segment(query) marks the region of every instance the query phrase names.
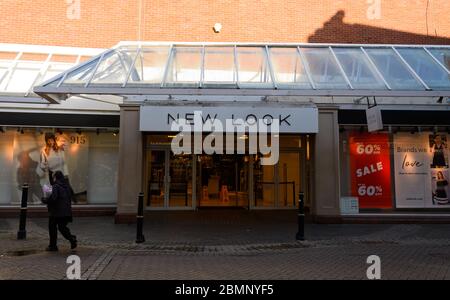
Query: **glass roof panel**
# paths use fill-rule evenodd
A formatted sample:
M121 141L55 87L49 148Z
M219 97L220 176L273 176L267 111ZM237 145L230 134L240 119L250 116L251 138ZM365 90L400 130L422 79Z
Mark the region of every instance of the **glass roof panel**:
M381 77L377 73L375 69L371 64L360 48L341 48L337 47L333 49L347 77L355 89L387 89L386 85L383 82Z
M450 88L450 76L424 49L418 48L396 48L402 56L407 62L414 70L419 77L431 88L436 89L445 89Z
M37 80L36 84L40 84L42 82L46 81L59 74L67 70L73 66L73 64L67 63L59 63L53 62L55 63L50 63L48 68L46 72Z
M67 74L66 78L65 79L61 85L63 86L74 85L82 85L86 84L91 77L100 59L100 56L95 59L83 65Z
M128 50L124 50L122 51L116 51L110 55L105 56L99 64L96 70L94 75L91 80L90 84L94 85L97 84L122 84L124 83L129 72L130 67L133 61L137 51L131 52Z
M0 60L0 85L1 87L2 83L6 77L7 75L8 68L9 68L12 62L10 61L5 60Z
M130 75L130 78L128 78L128 84L141 84L160 85L163 80L165 67L168 59L170 47L166 46L167 47L146 47L142 48L140 53L135 62L134 68Z
M396 54L393 49L389 48L364 48L369 55L382 75L388 83L392 89L397 90L424 90L425 88L418 82Z
M429 48L428 50L432 53L435 58L438 59L450 72L450 49L438 48Z
M166 79L165 80L165 86L183 87L187 87L198 86L200 80L202 60L202 47L173 47L171 58L169 62Z
M236 75L234 59L234 47L212 47L205 47L204 69L203 78L204 86L211 85L232 84L236 84Z
M261 47L237 47L238 80L240 85L252 86L256 84L259 86L268 86L272 87L272 81L269 68L267 61L265 52L265 48Z
M336 61L333 56L329 48L301 48L301 50L304 54L306 58L312 78L315 84L318 89L349 89L349 87L340 71Z
M291 87L296 88L312 88L310 83L305 69L302 63L301 58L296 47L292 48L274 47L270 48L270 57L274 71L275 82L276 81L278 85Z
M2 83L2 89L6 92L23 92L24 86L28 87L32 86L34 82L37 77L42 66L41 62L31 61L18 61L11 73L6 76Z
M59 76L55 79L53 79L54 80L45 84L46 87L54 87L56 88L61 80L62 78L62 76ZM50 79L52 79L52 78L51 76ZM45 82L44 80L43 82Z
M42 58L39 66L25 65L26 61L20 59L18 54L11 56L7 63L0 62L0 91L14 90L15 82L22 81L35 86L34 90L39 95L48 99L58 101L74 94L83 94L112 93L120 95L128 94L165 94L179 88L235 88L243 91L233 91L233 95L251 95L268 94L272 95L365 96L369 95L402 97L411 96L423 97L432 96L447 96L450 91L450 80L446 68L450 70L450 47L445 46L371 45L366 46L346 44L339 45L279 44L189 43L182 44L143 42L124 43L73 68L65 61L51 61L51 55ZM187 90L172 92L178 94L212 94L224 92L186 89ZM249 91L255 89L274 89L268 93ZM26 75L19 72L25 69L29 70ZM74 54L79 62L81 54ZM116 89L107 90L113 85ZM9 74L5 74L9 70L13 71Z

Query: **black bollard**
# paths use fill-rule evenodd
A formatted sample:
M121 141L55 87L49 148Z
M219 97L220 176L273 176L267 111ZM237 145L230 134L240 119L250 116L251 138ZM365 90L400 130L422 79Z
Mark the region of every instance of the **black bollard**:
M304 224L305 220L304 207L304 194L305 193L301 192L299 194L299 198L298 217L298 231L296 235L296 239L299 240L304 240Z
M138 197L138 204L137 223L137 232L136 243L141 243L145 242L145 239L143 233L143 227L144 211L143 204L144 198L144 194L141 192Z
M21 204L20 217L19 230L17 234L17 239L20 240L26 239L26 227L27 207L28 193L29 185L26 183L22 185L22 195Z

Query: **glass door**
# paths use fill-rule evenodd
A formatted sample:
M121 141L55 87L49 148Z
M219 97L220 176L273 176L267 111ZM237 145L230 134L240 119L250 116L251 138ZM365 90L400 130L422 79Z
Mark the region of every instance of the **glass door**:
M147 199L147 207L152 208L184 208L193 206L192 201L193 191L192 187L193 179L193 155L174 155L171 150L166 147L151 147L147 152L147 189L146 193Z
M275 165L262 165L260 162L260 155L255 155L253 166L254 170L253 172L254 176L253 182L254 186L254 205L257 207L275 207L276 200L277 196L276 182L275 169Z
M147 150L147 172L148 176L147 189L147 207L165 207L167 202L167 173L166 150L152 149Z
M253 167L254 201L254 206L260 208L293 208L297 206L298 198L298 193L303 185L301 176L302 151L281 151L277 165L261 165L259 155L255 155Z
M200 179L198 188L199 192L200 206L207 207L248 207L249 203L249 185L248 181L249 167L249 155L220 155L214 154L212 155L199 155L199 167L198 174Z
M169 157L169 175L167 183L169 187L168 193L169 205L171 207L192 207L192 199L193 191L192 187L193 177L193 160L192 155L175 155L169 150L167 154Z
M297 194L300 190L301 185L300 176L300 161L301 156L299 151L295 152L281 152L280 154L278 166L278 176L279 180L278 185L279 192L278 203L278 207L296 207L296 200Z

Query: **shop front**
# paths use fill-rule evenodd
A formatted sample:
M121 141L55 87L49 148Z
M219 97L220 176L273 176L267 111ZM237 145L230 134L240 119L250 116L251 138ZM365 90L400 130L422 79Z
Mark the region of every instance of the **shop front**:
M174 154L170 147L172 136L166 134L144 135L146 140L144 176L146 206L150 209L190 209L206 207L274 208L292 208L297 206L297 192L305 190L306 140L306 135L292 135L280 137L280 150L278 163L274 165L261 165L260 155L256 154Z
M117 189L120 117L118 104L108 99L100 100L90 98L72 97L73 101L56 104L50 104L32 92L33 86L42 82L102 52L104 49L97 49L11 44L0 44L0 216L18 217L24 185L28 185L28 215L46 215L47 209L41 200L52 181L52 174L57 171L62 171L69 181L75 194L73 198L74 214L114 214L117 201Z
M310 151L309 139L317 130L318 115L316 106L304 106L268 105L259 108L217 103L213 106L204 107L190 105L178 106L158 105L140 106L140 128L144 145L143 156L143 188L147 209L191 209L211 207L258 209L283 209L296 208L298 201L298 192L305 191L306 181L306 153ZM230 131L225 126L228 116L235 126L239 120L257 124L261 119L266 123L278 122L279 126L276 132L267 132L263 135L249 132L250 128ZM192 123L192 132L170 130L172 124L182 116ZM181 136L185 141L188 134L190 148L184 147L185 152L179 153L174 149ZM202 112L202 131L195 131L195 112ZM205 129L207 121L223 127L220 132ZM273 161L265 162L271 156Z
M135 221L138 194L142 192L147 210L192 210L210 207L258 209L295 209L300 192L306 193L306 205L316 221L339 222L351 216L365 220L403 211L415 215L431 210L442 212L448 210L448 141L450 81L449 46L282 44L180 43L124 42L94 58L35 87L33 92L53 103L60 103L74 96L120 98L120 123L116 221ZM365 99L378 102L384 127L368 132ZM260 122L276 130L268 131L264 126L256 131L234 128L238 120ZM254 133L266 137L252 142ZM348 208L348 197L357 204Z
M448 112L428 110L422 111L398 111L383 111L383 117L386 124L383 130L370 133L363 124L357 125L358 111L341 112L340 146L341 152L341 187L343 196L356 197L359 203L359 214L370 213L400 214L411 213L445 213L450 211L449 191L449 158L450 124ZM344 125L349 123L352 114L354 125Z
M44 191L51 185L53 172L60 171L67 177L74 192L73 202L76 213L81 210L101 212L107 214L113 214L117 201L117 188L119 141L118 131L119 119L117 115L100 116L72 115L64 114L65 120L61 120L56 124L52 117L33 113L10 113L3 120L0 135L0 210L15 212L20 205L24 185L28 185L28 206L35 212L46 212L41 198L46 196ZM69 123L71 118L76 121L79 127ZM97 127L81 127L90 124ZM26 120L21 119L26 114Z

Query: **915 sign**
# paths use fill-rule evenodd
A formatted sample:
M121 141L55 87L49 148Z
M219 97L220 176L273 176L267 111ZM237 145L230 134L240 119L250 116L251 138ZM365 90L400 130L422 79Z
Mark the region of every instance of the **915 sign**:
M70 143L73 144L77 144L82 145L86 143L86 137L83 135L78 135L76 136L70 136Z

